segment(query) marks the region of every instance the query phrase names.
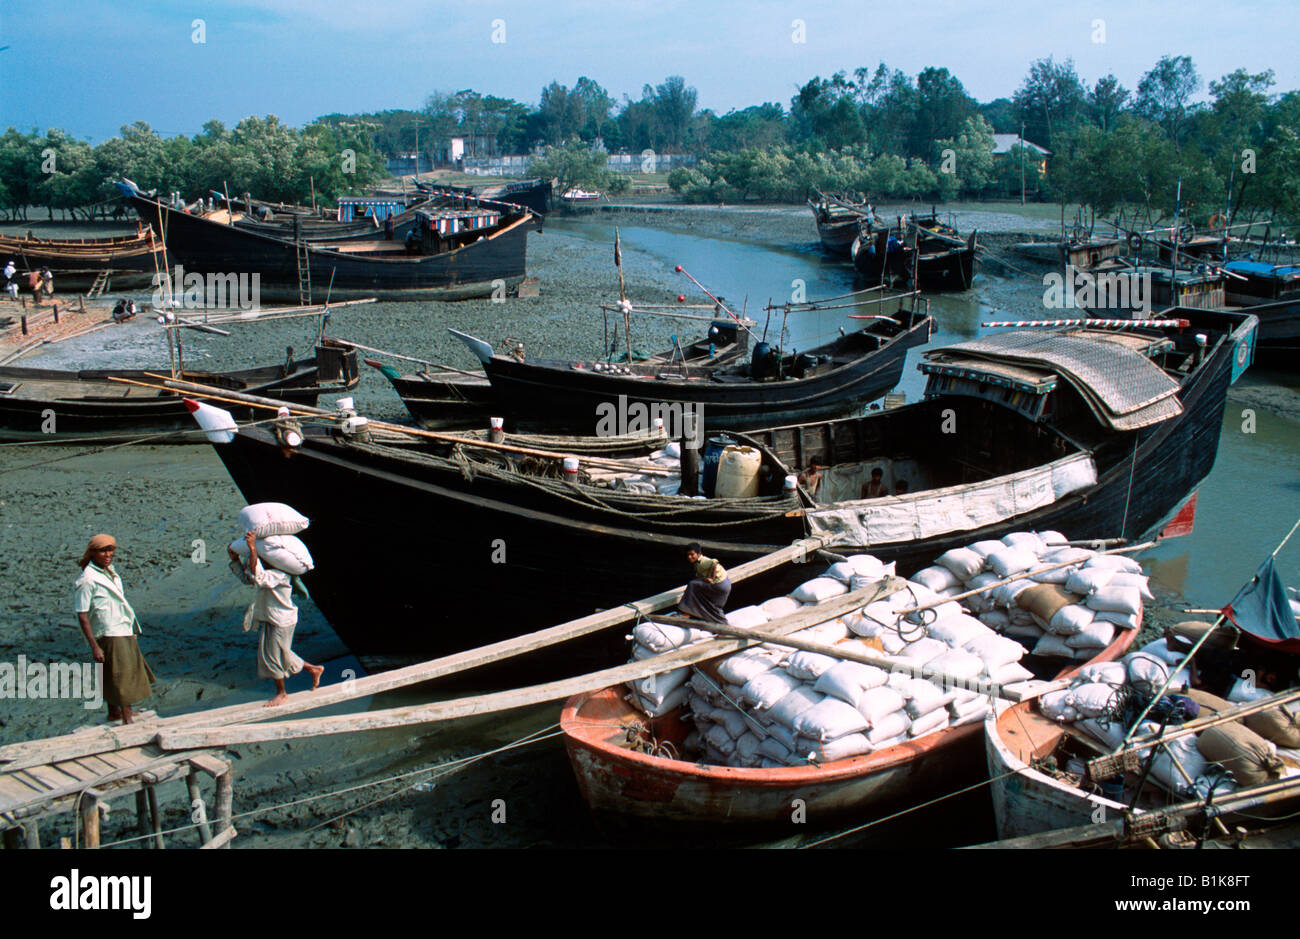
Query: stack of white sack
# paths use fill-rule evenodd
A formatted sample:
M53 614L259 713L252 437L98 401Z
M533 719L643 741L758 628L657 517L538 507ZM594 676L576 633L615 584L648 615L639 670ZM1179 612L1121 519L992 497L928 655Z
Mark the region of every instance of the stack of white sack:
M892 663L890 669L770 644L753 647L696 669L686 669L634 683L628 700L650 716L660 716L684 700L695 728L684 743L688 756L719 765L768 768L822 763L867 754L958 725L982 720L992 705L987 683L1023 682L1033 676L1017 662L1025 653L1023 646L997 635L953 602L936 607L940 616L910 613L916 606L943 599L919 582L855 611L792 634L849 653L868 654ZM835 564L785 596L733 611L727 617L729 624L752 628L869 586L893 574L893 567L865 554ZM634 634L636 660L710 636L704 631L642 626ZM924 666L961 679L966 686L954 688L914 676Z
M314 562L308 549L297 535L309 527L309 520L291 507L282 503L267 502L249 505L241 510L239 518L240 529L243 534L230 543L229 548L245 561L249 555L248 546L244 536L251 532L255 535L258 557L267 565L288 574L300 576L313 569Z
M1221 794L1239 785L1255 785L1288 775L1300 775L1300 770L1286 766L1278 755L1278 747L1290 748L1300 743L1300 718L1283 708L1279 708L1170 741L1152 762L1151 777L1165 789L1180 797L1204 797L1212 789ZM1188 674L1185 670L1171 674L1182 662L1185 655L1169 649L1164 638L1153 642L1117 661L1084 666L1069 688L1042 695L1038 704L1040 712L1051 720L1073 724L1112 751L1120 747L1128 729L1121 715L1123 700L1136 693L1143 702L1169 681L1169 693L1184 694L1194 702L1198 718L1220 713L1233 706L1233 702L1187 686ZM1272 692L1247 689L1239 682L1229 695L1241 698L1266 696ZM1162 729L1157 721L1145 720L1137 735L1155 735ZM1232 780L1221 779L1221 769L1231 772ZM1149 755L1150 747L1141 751L1143 758Z
M961 602L986 627L1027 646L1035 655L1085 661L1112 643L1119 629L1136 629L1141 621L1143 601L1152 599L1147 578L1133 559L1070 546L1060 532L1014 532L1000 540L986 540L949 551L911 579L947 598L982 589Z

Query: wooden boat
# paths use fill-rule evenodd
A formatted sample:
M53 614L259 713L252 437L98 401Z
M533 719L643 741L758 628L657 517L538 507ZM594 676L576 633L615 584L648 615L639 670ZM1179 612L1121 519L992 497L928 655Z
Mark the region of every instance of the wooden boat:
M1022 256L1056 269L1072 268L1078 271L1089 271L1107 259L1120 256L1124 246L1118 239L1089 237L1083 238L1070 237L1056 240L1020 242L1013 245L1012 249Z
M571 213L583 213L595 211L604 195L597 191L587 191L577 187L566 190L560 197L560 202L564 211Z
M1031 847L1139 846L1169 834L1213 840L1222 831L1245 832L1240 826L1259 827L1261 822L1293 815L1300 804L1300 760L1294 750L1279 753L1288 774L1281 779L1215 792L1211 806L1201 793L1174 794L1144 775L1145 759L1108 758L1110 749L1074 724L1053 722L1042 713L1036 698L1015 704L1000 715L989 715L984 724L985 749L999 839L1013 839L1008 845ZM1210 820L1218 819L1228 827L1215 832ZM1214 719L1204 716L1195 725ZM1169 731L1181 730L1171 723Z
M784 354L762 342L755 347L750 361L672 364L656 359L609 368L602 362L559 359L520 359L512 355L493 354L489 344L458 333L479 359L506 416L516 420L543 419L553 426L579 433L599 432L600 422L610 408L691 408L701 415L706 428L740 429L843 414L886 393L899 382L908 349L928 342L934 321L926 314L906 310L872 319L863 328L805 352Z
M526 235L536 222L531 212L511 206L507 212L476 203L459 209L416 210L420 218L418 244L409 250L401 243L373 240L331 242L301 241L247 230L172 209L127 183L117 184L144 221L166 240L170 260L200 275L224 276L235 273L257 276L262 299L310 302L326 296L338 300L376 297L386 300L452 300L486 296L497 290L514 288L526 275Z
M431 194L451 193L516 205L530 210L539 216L544 216L551 208L553 183L548 179L534 178L478 187L465 187L416 182L417 191Z
M112 381L114 377L158 385L147 373L166 374L169 369L90 369L74 371L18 367L0 367L0 440L74 440L124 435L137 436L194 430L194 423L178 394ZM316 348L314 357L294 360L291 348L283 364L223 372L182 369L179 377L219 388L313 406L320 395L352 390L359 382L355 350L346 349L327 337ZM203 436L191 433L165 438L158 442L205 443ZM254 419L252 409L236 406L235 417L244 420Z
M792 826L792 813L799 805L813 830L838 822L870 820L891 808L920 802L928 795L953 792L981 779L983 725L979 722L952 727L865 755L803 767L749 768L710 765L656 755L641 750L647 739L680 747L688 729L681 719L681 707L653 720L624 700L625 689L621 686L575 695L566 702L559 722L581 795L597 821L614 826L689 826L693 832L712 829L743 837L802 834L803 826ZM1091 662L1110 661L1124 654L1138 631L1124 629ZM1077 668L1072 664L1063 671L1050 661L1023 660L1043 678L1070 676Z
M852 260L860 278L867 283L912 283L930 290L964 290L969 288L973 278L976 243L976 232L963 240L952 227L940 221L935 213L927 216L900 217L894 227L864 224L851 247Z
M138 288L152 284L155 271L165 268L161 241L155 238L151 230L145 228L133 235L83 239L54 239L0 235L0 268L11 258L20 275L49 268L53 276L56 291L85 290L102 281L99 291ZM26 276L15 276L23 288L28 289Z
M427 363L427 368L405 376L394 367L366 358L365 363L379 370L391 383L412 416L421 427L437 429L484 428L492 416L506 417L507 409L502 405L484 371L472 371L443 368ZM716 320L710 324L707 336L681 348L673 348L638 361L643 366L675 367L684 363L696 367L713 367L741 360L748 351L748 332L730 321ZM508 425L511 430L531 423L511 419ZM542 420L543 426L553 422ZM746 319L746 326L755 325Z
M817 200L808 199L807 203L813 214L822 246L829 253L835 256L849 258L861 224L871 220L871 207L864 202L854 203L814 190Z
M251 210L240 211L221 209L205 214L205 218L246 230L276 237L317 242L371 241L390 240L403 245L407 235L420 221L419 209L434 210L442 206L452 206L457 200L445 195L441 200L427 196L404 207L395 201L385 202L381 211L375 206L367 206L370 212L358 218L355 210L362 200L341 200L336 217L298 212L286 212L283 207L273 206L253 201ZM392 237L388 238L387 219L393 222Z
M314 520L310 545L321 571L349 570L360 581L420 582L435 568L458 586L430 608L401 593L356 591L347 578L307 576L315 601L345 643L359 653L418 654L465 647L465 623L478 634L510 635L656 592L673 583L681 552L694 540L729 567L812 532L833 534L911 573L949 549L1019 530L1065 530L1080 538L1137 539L1166 523L1213 468L1229 384L1249 364L1257 320L1244 314L1187 309L1188 328L1171 333L1144 327L1123 341L1082 332L1084 365L1138 392L1154 369L1173 382L1173 393L1152 405L1158 411L1110 417L1092 398L1116 390L1069 377L1069 359L1053 366L993 357L1013 341L932 352L927 400L867 415L729 435L734 442L760 450L759 491L754 497L694 499L617 484L605 468L564 478L556 460L478 452L454 439L398 446L354 440L329 428L306 427L304 444L286 458L271 429L245 428L215 450L247 501L286 501ZM881 499L861 499L861 484L874 466L885 468L887 486L905 479L911 491ZM786 491L784 482L814 459L826 467L814 495L805 486ZM389 547L381 558L356 554L357 530L369 531ZM705 492L710 454L716 458L728 441L715 433L704 440ZM496 539L509 546L509 564L489 563ZM1068 334L1040 331L1001 333L1020 343L1028 333L1056 338ZM648 469L628 463L623 477ZM552 447L562 454L581 440Z

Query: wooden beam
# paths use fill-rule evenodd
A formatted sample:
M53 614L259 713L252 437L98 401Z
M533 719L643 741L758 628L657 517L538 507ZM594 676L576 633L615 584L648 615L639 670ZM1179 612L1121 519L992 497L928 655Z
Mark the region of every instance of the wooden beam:
M164 749L203 748L388 728L438 722L530 706L650 676L738 651L763 642L766 638L731 638L703 641L659 655L575 677L527 687L428 704L361 713L265 724L168 729L158 733L158 745ZM890 577L884 581L770 622L766 635L779 636L831 620L895 591L902 580ZM712 624L695 623L706 628Z
M206 807L203 801L198 780L199 769L192 769L186 778L186 783L189 800L191 820L197 815L197 822L201 846L206 844L212 840L212 830L207 816Z
M527 654L611 628L621 628L643 616L675 606L684 593L684 586L525 635L349 682L291 694L285 703L273 709L254 702L132 725L96 728L63 737L13 744L0 749L0 767L5 772L93 753L107 753L124 747L145 745L165 730L205 725L210 727L247 722L266 721L424 682ZM799 559L832 542L833 538L823 535L805 539L790 546L730 568L732 583L739 583Z
M220 834L208 840L199 847L202 849L216 849L228 847L230 842L237 835L237 831L233 827L229 827Z
M99 801L95 790L87 789L81 794L79 809L82 832L82 842L85 848L98 848L100 844L100 824Z
M145 783L144 788L148 802L150 823L153 836L154 847L161 850L165 848L164 838L161 832L161 818L155 784Z
M217 814L216 832L219 837L229 831L233 833L232 820L233 792L233 779L230 770L217 777L216 783L215 806ZM227 844L232 833L223 844Z

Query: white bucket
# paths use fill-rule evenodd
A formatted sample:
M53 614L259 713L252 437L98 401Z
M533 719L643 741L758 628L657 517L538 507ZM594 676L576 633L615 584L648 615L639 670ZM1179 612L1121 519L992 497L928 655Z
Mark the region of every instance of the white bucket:
M580 462L577 457L564 457L562 464L563 472L565 476L576 476L578 471Z

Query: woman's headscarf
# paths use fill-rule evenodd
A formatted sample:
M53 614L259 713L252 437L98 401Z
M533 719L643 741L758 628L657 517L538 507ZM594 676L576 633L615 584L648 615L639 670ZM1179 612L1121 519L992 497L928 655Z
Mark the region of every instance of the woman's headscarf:
M113 536L106 534L97 534L91 538L85 551L78 564L79 567L83 569L92 561L92 552L107 547L116 547L117 543Z

